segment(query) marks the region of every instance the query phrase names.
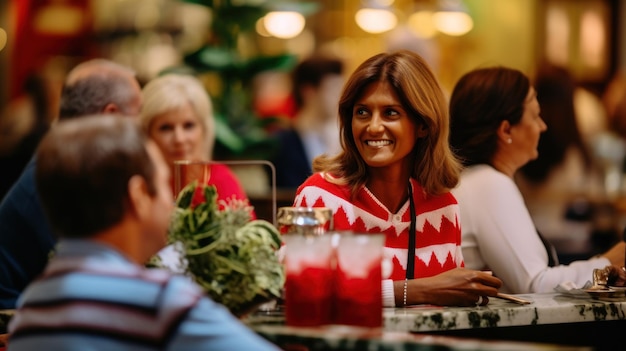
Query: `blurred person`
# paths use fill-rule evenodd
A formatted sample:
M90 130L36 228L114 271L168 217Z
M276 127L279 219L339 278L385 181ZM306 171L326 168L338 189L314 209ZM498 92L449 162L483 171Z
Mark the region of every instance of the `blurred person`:
M37 153L36 182L44 208L53 229L60 237L57 249L41 276L30 284L19 299L18 307L9 325L9 350L42 350L51 348L69 350L278 350L274 346L247 328L224 307L209 299L202 288L184 276L174 276L164 270L146 269L143 264L167 242L167 232L174 207L170 186L170 171L158 148L141 130L135 121L110 115L88 117L59 123L44 139Z
M212 159L213 149L215 142L215 124L211 101L205 89L197 78L192 76L172 73L157 77L148 82L143 89L143 98L144 102L141 112L141 122L146 132L158 146L163 154L172 174L174 174L174 162L179 160L208 161ZM247 197L239 181L229 168L223 164L215 163L210 165L210 171L207 183L216 186L219 201L233 198L247 201ZM171 189L174 190L174 179L171 179Z
M56 239L45 217L35 186L34 173L37 161L35 156L28 164L21 175L0 204L0 308L9 309L14 308L16 300L26 285L41 273L56 243ZM59 112L59 120L72 119L95 113L109 113L134 117L138 116L142 102L141 89L133 71L126 67L104 59L95 59L78 64L67 74L61 94ZM86 203L80 206L90 206Z
M24 93L16 99L10 102L0 118L0 162L3 166L3 170L0 174L0 200L4 197L14 183L18 179L24 168L32 157L40 140L50 127L49 123L51 112L51 103L47 85L43 76L36 74L28 76L24 85Z
M569 152L575 152L583 169L588 170L592 164L592 158L581 134L577 121L574 98L574 92L576 88L576 83L567 69L555 66L543 66L538 72L535 80L534 87L539 105L541 107L542 117L548 128L542 134L537 147L539 156L522 167L520 172L532 182L544 182L553 169L567 158Z
M575 100L575 92L578 87L573 77L567 69L555 66L542 66L537 74L534 85L542 117L548 128L542 134L537 147L538 157L521 167L515 178L533 220L539 231L549 239L567 237L573 228L579 228L583 230L582 236L586 239L589 228L583 224L592 220L592 200L599 199L603 192L603 184L602 173L595 161L589 144L585 141L579 125ZM583 223L579 226L572 226L574 222Z
M343 83L343 63L338 59L316 56L312 56L299 63L292 73L292 93L296 108L296 113L288 126L274 134L278 142L277 149L271 160L276 169L276 187L296 189L309 176L313 173L311 165L315 157L324 154L334 155L341 149L339 133L339 126L336 113L338 100Z
M621 137L626 139L626 72L620 70L611 79L602 97L603 106L606 108L608 129L615 133Z
M378 54L368 59L359 66L348 80L341 95L339 106L340 127L343 151L334 156L322 155L315 159L313 166L315 173L298 188L294 206L328 207L333 210L334 229L363 233L382 233L386 235L385 256L391 258L393 268L389 279L383 280L383 306L402 306L418 304L428 304L458 306L486 305L490 296L496 296L502 281L488 273L465 269L461 248L461 233L458 203L449 190L457 184L460 166L448 146L449 121L446 100L432 71L420 56L410 51L402 51Z
M169 73L152 79L143 88L142 94L144 103L141 112L141 123L146 134L156 143L163 155L173 176L175 173L175 161L185 160L196 161L211 161L215 142L215 122L210 97L200 81L194 76L183 74ZM205 183L216 186L218 206L221 210L224 206L224 202L231 200L241 200L249 202L244 190L234 173L225 164L215 163L210 163ZM185 260L181 258L179 252L174 245L168 245L158 253L161 264L176 273L185 273ZM170 178L170 187L174 197L177 197L174 177ZM251 213L253 219L257 218L254 209Z
M291 72L288 70L270 70L257 73L252 79L253 110L259 118L275 119L263 126L270 132L278 128L284 127L289 120L295 116L296 110L295 102L291 90L292 81Z
M541 112L536 93L527 76L517 70L503 67L477 69L466 74L458 81L452 93L450 104L451 129L450 138L451 146L465 166L459 184L452 192L459 202L462 233L462 247L466 266L471 269L490 270L503 281L503 291L513 293L533 293L550 292L561 283L572 282L581 287L592 278L593 269L605 267L610 264L623 264L625 253L624 241L619 243L602 255L567 265L560 265L548 242L537 231L519 190L514 181L515 173L529 161L538 158L537 147L540 137L547 127L541 116Z
M605 190L607 197L611 200L618 200L622 208L624 205L623 200L623 196L626 192L623 184L624 174L626 171L626 74L623 70L619 70L610 81L603 94L602 99L603 106L606 110L606 116L607 128L597 139L594 150L597 157L603 162L605 175Z

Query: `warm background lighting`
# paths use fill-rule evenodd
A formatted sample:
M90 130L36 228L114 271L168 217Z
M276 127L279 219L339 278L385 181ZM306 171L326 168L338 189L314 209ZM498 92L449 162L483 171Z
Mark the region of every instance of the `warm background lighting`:
M393 12L384 9L362 8L355 13L355 18L356 22L360 28L369 33L373 33L373 34L386 32L394 28L397 23L397 18Z
M57 35L67 36L79 33L82 28L84 19L84 15L79 7L69 6L61 3L59 4L51 4L41 9L34 17L34 26L39 32L53 33Z
M473 20L467 13L456 11L439 11L434 14L433 17L436 28L442 33L453 36L460 36L469 32L473 27Z
M599 13L592 11L587 11L581 15L580 30L580 56L586 65L595 68L601 67L605 57L608 43L607 42L608 33L606 33L601 15Z
M549 8L546 12L546 30L547 34L545 42L545 49L547 57L549 61L559 65L567 65L569 58L569 50L571 34L570 22L567 13L564 8L555 6Z
M2 28L0 28L0 51L2 51L6 45L7 41L7 35L6 31Z
M408 19L408 26L413 33L417 36L423 38L432 38L437 34L437 30L434 24L433 17L433 11L419 11L410 15Z
M302 32L305 25L305 19L303 15L294 11L275 11L267 14L264 18L264 24L269 34L278 38L286 39L295 37Z
M394 0L370 0L369 4L370 3L376 6L387 7L391 6L396 1Z
M263 37L270 37L272 36L268 31L265 26L264 20L265 22L265 17L263 17L258 20L257 21L255 25L255 29L257 33L258 34Z

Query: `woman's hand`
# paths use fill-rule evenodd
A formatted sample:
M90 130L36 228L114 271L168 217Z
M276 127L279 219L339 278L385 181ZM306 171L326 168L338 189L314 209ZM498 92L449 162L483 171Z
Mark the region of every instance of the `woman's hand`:
M407 285L407 305L422 304L431 304L445 306L467 306L486 305L489 301L488 297L497 295L499 289L502 285L502 281L490 273L462 268L457 268L432 277L426 278L421 278L410 280ZM399 281L394 283L396 284L396 293L400 288L400 296L403 296L404 281ZM403 299L396 298L396 301L400 301L399 306L403 305Z

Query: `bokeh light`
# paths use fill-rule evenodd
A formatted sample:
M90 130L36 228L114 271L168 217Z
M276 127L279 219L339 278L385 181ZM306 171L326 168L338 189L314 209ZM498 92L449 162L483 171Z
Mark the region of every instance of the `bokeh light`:
M0 28L0 51L1 51L6 47L7 41L7 36L8 38L6 31L2 28Z
M458 11L438 11L433 16L434 22L437 29L443 33L452 36L460 36L469 32L473 27L473 21L469 14Z
M294 11L275 11L273 12L269 12L264 18L264 24L268 33L278 38L287 39L292 38L301 33L305 25L305 19L303 15Z
M356 22L360 28L369 33L373 33L374 34L386 32L394 28L397 24L397 17L393 12L383 9L363 8L358 10L355 16Z
M408 26L413 33L419 37L424 38L431 38L435 36L437 32L437 30L434 23L433 16L434 15L433 11L419 11L410 15L408 19Z

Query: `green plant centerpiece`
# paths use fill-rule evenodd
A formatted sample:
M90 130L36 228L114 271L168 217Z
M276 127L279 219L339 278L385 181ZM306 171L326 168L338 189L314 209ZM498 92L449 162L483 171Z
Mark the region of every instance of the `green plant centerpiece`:
M213 300L226 306L233 314L241 316L263 302L267 302L280 297L285 281L284 267L279 260L277 252L281 245L281 236L277 229L269 222L259 219L252 219L252 208L247 201L233 199L217 202L217 192L214 186L205 184L199 185L194 181L186 186L179 194L176 203L176 209L169 230L169 243L180 243L175 246L184 262L186 273L203 288Z

